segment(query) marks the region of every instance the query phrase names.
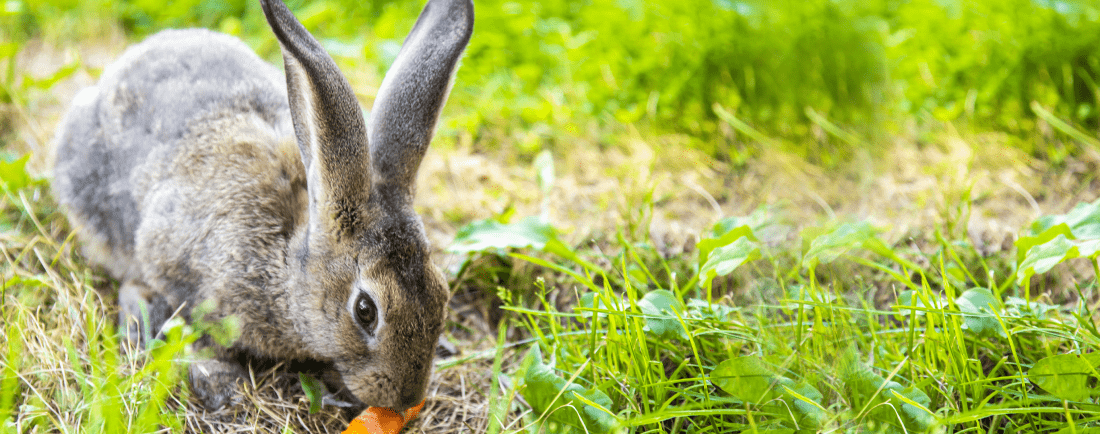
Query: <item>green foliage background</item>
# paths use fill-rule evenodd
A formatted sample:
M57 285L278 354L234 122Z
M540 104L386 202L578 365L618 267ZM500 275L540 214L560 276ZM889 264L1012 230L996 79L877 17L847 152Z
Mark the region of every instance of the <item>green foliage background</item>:
M717 103L766 134L793 139L806 137L815 123L806 108L868 140L903 131L908 122L954 121L976 128L1028 135L1034 130L1036 117L1030 105L1034 100L1061 119L1093 129L1100 127L1097 82L1100 78L1100 5L1090 1L988 0L957 2L930 0L869 0L744 1L726 0L551 0L536 2L477 0L477 28L458 78L454 100L464 111L451 124L489 137L483 144L492 147L498 137L535 133L522 152L534 153L542 143L556 143L587 130L640 122L661 131L682 132L702 138L695 144L717 157L738 159L725 145L736 135L722 129L712 106ZM277 51L255 1L239 0L130 1L14 0L4 3L2 26L10 44L41 34L70 40L94 35L104 22L118 21L136 39L165 27L204 26L240 35L273 59ZM292 10L337 53L384 72L421 6L421 1L289 0ZM841 141L825 151L846 151L852 144ZM1044 152L1020 141L1027 152Z

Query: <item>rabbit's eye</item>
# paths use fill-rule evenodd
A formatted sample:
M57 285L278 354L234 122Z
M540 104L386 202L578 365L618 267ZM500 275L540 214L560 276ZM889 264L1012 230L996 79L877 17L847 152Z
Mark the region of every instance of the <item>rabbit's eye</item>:
M355 313L358 320L368 333L373 333L377 317L377 309L375 304L369 296L363 294L358 297L355 306Z

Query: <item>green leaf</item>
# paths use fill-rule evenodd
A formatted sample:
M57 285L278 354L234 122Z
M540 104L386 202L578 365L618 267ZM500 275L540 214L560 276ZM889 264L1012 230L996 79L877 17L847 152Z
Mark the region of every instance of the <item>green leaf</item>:
M928 410L932 400L922 391L914 387L904 387L894 381L888 381L861 362L855 350L848 349L842 359L840 372L840 378L844 385L844 389L854 408L866 409L870 418L888 425L900 427L907 431L927 431L935 421L935 417Z
M1033 235L1040 234L1057 225L1066 224L1070 230L1073 238L1081 240L1090 239L1100 239L1100 199L1091 203L1078 203L1068 214L1044 216L1036 220L1030 228Z
M1029 302L1020 297L1010 296L1005 298L1005 316L1010 316L1026 318L1048 319L1048 313L1053 312L1057 313L1059 306L1052 305L1034 301Z
M733 313L739 309L717 303L709 303L705 300L693 298L688 300L687 305L687 310L685 316L697 319L724 322L732 321Z
M990 336L1004 333L998 320L993 314L1002 310L1003 304L991 291L985 288L972 288L962 293L955 301L961 311L965 314L963 327L977 333L981 336Z
M502 253L501 250L528 248L552 254L571 261L589 270L599 270L598 266L586 261L559 239L557 229L540 217L536 216L528 216L515 223L506 224L496 220L490 219L473 222L459 230L452 244L447 248L448 252L463 254L482 252Z
M820 263L829 263L846 254L853 249L860 248L886 258L902 267L902 271L896 272L884 267L879 268L911 288L917 288L907 276L904 270L921 270L921 266L897 254L894 249L877 236L879 230L864 220L863 222L843 224L828 232L821 228L808 228L802 231L804 252L802 263L802 267L813 267ZM806 239L810 240L807 246Z
M821 291L814 291L808 288L804 285L796 284L792 284L784 290L785 296L782 300L782 308L789 314L792 309L795 310L806 303L834 303L838 300L837 295L831 292Z
M700 268L700 283L703 287L712 279L717 276L725 276L742 264L760 257L760 247L758 243L752 241L747 237L741 237L732 243L717 248L710 252L705 264Z
M1015 243L1017 250L1017 263L1022 262L1025 258L1028 251L1032 248L1052 240L1057 236L1062 235L1069 239L1074 238L1071 230L1068 225L1061 223L1045 229L1040 233L1029 236L1021 236Z
M1082 354L1063 354L1050 356L1037 361L1028 372L1028 379L1033 383L1057 398L1062 400L1082 402L1088 400L1094 389L1090 384L1090 377L1095 381L1097 373L1095 369L1100 363L1100 353Z
M24 188L31 184L31 178L26 170L26 165L32 155L28 153L16 159L12 160L0 160L0 180L6 187L10 191L16 191Z
M762 207L755 210L750 216L738 216L730 217L720 220L712 227L710 236L704 239L715 239L722 238L731 231L736 229L747 228L748 232L754 234L775 226L775 219L768 215L767 208Z
M897 387L887 387L891 403L894 408L900 408L904 425L908 430L919 431L927 431L935 422L935 417L928 408L931 404L931 398L921 390L913 386L903 388L895 382L889 382L893 385L897 385Z
M327 394L327 390L322 382L307 374L299 372L299 377L302 388L306 395L310 403L310 414L314 414L320 411L322 405L323 397Z
M1080 203L1069 212L1063 215L1044 216L1036 220L1030 227L1030 235L1021 237L1017 241L1017 282L1021 283L1032 275L1045 273L1058 264L1077 257L1086 257L1094 259L1100 254L1100 200L1090 203Z
M1080 257L1080 250L1076 243L1070 241L1065 235L1060 234L1051 240L1031 248L1026 253L1024 259L1020 263L1017 269L1017 279L1018 283L1035 274L1041 274L1047 272L1056 265L1073 258Z
M536 414L546 415L547 420L572 426L588 432L599 433L609 432L618 425L617 417L610 412L613 404L608 396L599 390L588 390L575 383L571 384L564 378L558 375L551 367L541 362L541 351L535 352L537 345L525 356L523 383L524 387L520 389L520 393Z
M699 261L700 267L708 261L712 251L720 247L728 245L742 238L747 238L754 241L757 240L750 226L745 225L733 228L716 237L702 239L696 246L699 251Z
M583 308L610 311L621 311L628 305L628 301L620 299L618 300L607 300L605 294L594 292L585 292L578 301L577 305ZM608 313L600 312L582 311L582 316L587 319L590 319L594 313L596 317L601 319L606 317Z
M796 424L801 428L819 429L829 415L822 405L824 398L820 391L805 381L796 382L783 378L781 387L783 394L783 399L789 403L796 416Z
M1075 243L1078 248L1080 257L1083 257L1095 259L1100 253L1100 240L1086 240L1084 241L1076 241Z
M892 308L896 313L895 316L899 320L910 315L923 316L927 313L923 309L939 309L946 305L946 300L934 294L929 294L912 290L906 290L899 293L896 302ZM936 297L928 300L928 296ZM914 307L922 309L912 309Z
M803 264L830 263L853 248L861 247L868 241L876 240L875 234L876 230L867 222L844 224L830 232L813 239L808 250L803 258Z
M543 250L551 240L556 240L557 232L550 224L535 216L531 216L510 224L503 224L493 220L483 220L471 223L459 230L453 243L446 249L451 252L462 254L500 250L512 248L531 248L537 250Z
M777 381L777 375L771 371L760 357L752 356L742 356L723 361L717 365L711 373L711 381L717 386L735 398L744 402L760 404L777 397L773 386Z
M646 317L646 329L662 339L670 339L676 337L686 339L686 332L677 316L683 316L684 306L675 294L667 290L655 290L648 293L636 303Z
M801 430L819 428L829 415L822 405L824 397L816 388L804 381L796 382L773 372L762 358L755 356L743 356L724 361L718 364L712 372L710 377L712 382L721 389L740 401L762 405L769 411L782 418L791 422Z
M853 351L850 348L842 360L841 369L839 370L840 378L843 382L845 388L849 395L848 397L853 403L853 405L863 406L869 400L873 398L885 379L875 373L861 362Z
M517 390L524 384L524 380L530 367L537 363L541 363L542 355L540 346L536 344L530 348L514 371L512 378Z

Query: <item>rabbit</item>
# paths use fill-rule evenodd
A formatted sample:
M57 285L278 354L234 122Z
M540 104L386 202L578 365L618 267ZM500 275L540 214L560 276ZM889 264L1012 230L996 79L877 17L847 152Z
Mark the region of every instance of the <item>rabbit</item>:
M429 0L380 86L368 124L350 86L329 55L280 0L261 0L263 11L283 50L285 78L236 38L202 29L165 30L130 48L104 71L98 84L79 93L57 129L54 193L81 240L85 256L119 281L119 322L128 343L147 343L173 314L192 321L200 304L206 321L236 320L240 336L226 347L205 336L192 345L203 356L188 367L191 391L208 410L240 401L237 380L246 375L247 360L275 360L323 367L362 406L387 407L399 412L423 402L450 295L445 277L430 259L431 248L413 204L415 176L450 90L457 65L471 37L474 17L471 0Z

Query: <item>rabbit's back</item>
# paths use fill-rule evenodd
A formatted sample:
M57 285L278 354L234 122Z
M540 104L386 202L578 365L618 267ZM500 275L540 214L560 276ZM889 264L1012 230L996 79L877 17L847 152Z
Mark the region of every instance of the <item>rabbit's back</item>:
M442 331L449 294L446 279L430 259L431 249L413 204L415 176L434 131L458 63L473 31L473 3L469 0L428 0L377 93L373 118L366 120L352 87L333 60L281 0L260 0L265 16L282 48L286 79L234 38L200 30L163 32L130 49L104 73L99 85L80 94L58 132L58 162L55 168L55 192L92 261L104 265L119 282L119 325L135 348L157 337L170 316L215 323L232 317L240 332L231 345L204 337L193 344L196 354L206 354L188 369L192 390L208 409L215 410L236 400L238 383L247 377L246 360L286 361L321 370L353 404L387 407L399 412L423 402L432 370L435 345Z
M284 81L279 71L262 60L238 39L201 29L163 31L130 48L114 63L105 70L98 85L82 91L59 128L55 190L62 205L66 207L83 236L90 257L109 268L118 278L137 272L129 269L135 246L135 234L142 221L142 201L146 191L171 168L166 166L201 128L211 124L211 118L242 115L258 120L282 137L292 133Z

